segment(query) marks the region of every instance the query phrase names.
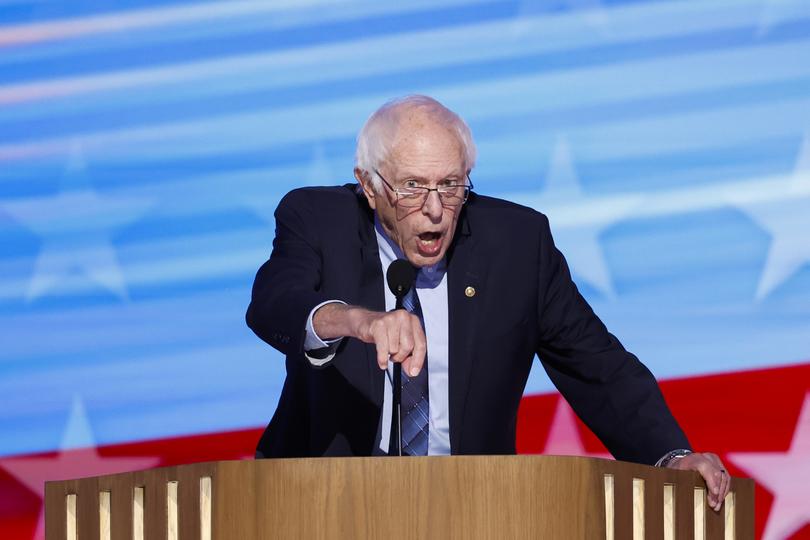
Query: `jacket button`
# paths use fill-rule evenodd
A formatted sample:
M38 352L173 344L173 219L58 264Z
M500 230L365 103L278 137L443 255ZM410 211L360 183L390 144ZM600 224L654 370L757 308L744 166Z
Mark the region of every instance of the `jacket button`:
M465 290L465 295L469 298L471 298L475 296L476 292L475 288L471 286L467 286Z

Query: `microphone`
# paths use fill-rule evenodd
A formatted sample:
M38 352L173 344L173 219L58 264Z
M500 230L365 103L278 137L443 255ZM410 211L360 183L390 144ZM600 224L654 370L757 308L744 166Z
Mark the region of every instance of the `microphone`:
M386 275L387 283L390 290L394 295L396 299L395 309L403 309L403 299L413 285L416 275L416 270L406 259L397 259L389 265ZM402 457L401 414L401 363L393 363L393 379L392 383L393 397L391 432L389 444L389 454L393 453L395 447L398 455Z
M407 259L397 259L390 264L387 271L386 277L389 290L393 293L396 298L396 309L401 309L403 299L413 285L416 275L416 270Z

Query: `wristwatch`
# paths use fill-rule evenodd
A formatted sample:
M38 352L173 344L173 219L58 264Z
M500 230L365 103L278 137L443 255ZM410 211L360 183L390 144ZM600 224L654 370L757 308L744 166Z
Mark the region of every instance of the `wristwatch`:
M669 452L662 457L655 465L657 467L666 467L675 461L676 461L693 453L690 449L676 449Z

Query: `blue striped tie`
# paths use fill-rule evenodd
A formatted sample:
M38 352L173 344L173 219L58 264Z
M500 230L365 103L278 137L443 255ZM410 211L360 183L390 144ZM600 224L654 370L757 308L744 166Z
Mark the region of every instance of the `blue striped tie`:
M428 447L429 417L428 363L427 365L427 355L423 367L418 376L411 378L403 369L402 374L401 422L402 430L402 444L403 452L413 456L427 455ZM424 330L424 320L417 293L414 286L403 299L403 307L410 312L418 316Z

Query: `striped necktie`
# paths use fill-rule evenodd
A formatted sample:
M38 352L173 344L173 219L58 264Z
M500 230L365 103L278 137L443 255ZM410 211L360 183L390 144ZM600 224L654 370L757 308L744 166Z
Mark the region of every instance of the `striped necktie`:
M409 377L403 369L402 374L401 422L402 430L402 444L403 452L413 456L427 455L428 445L429 421L430 417L429 408L428 366L427 355L422 369L417 377ZM414 286L403 299L403 307L418 317L424 330L424 319L416 290Z

